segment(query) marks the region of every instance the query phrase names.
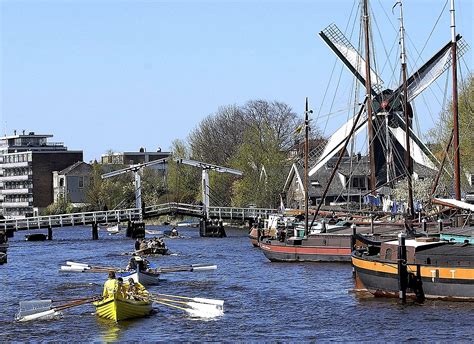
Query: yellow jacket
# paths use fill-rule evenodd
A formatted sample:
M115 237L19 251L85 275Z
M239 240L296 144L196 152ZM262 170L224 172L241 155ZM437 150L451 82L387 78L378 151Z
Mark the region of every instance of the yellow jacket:
M117 279L108 279L104 284L103 297L105 298L109 297L114 296L117 298L125 298L125 289L123 285L120 285Z
M135 282L137 283L134 283L133 287L128 283L125 284L126 292L126 294L130 296L130 297L137 296L144 297L148 297L149 295L148 291L145 288L141 283Z

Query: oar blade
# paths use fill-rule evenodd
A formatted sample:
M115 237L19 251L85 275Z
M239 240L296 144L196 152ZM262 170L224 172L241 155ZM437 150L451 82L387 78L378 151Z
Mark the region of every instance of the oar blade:
M87 269L79 266L71 266L67 265L69 266L61 266L60 268L60 272L84 272L89 269Z
M186 309L185 309L188 314L193 317L203 318L207 318L208 319L218 317L223 315L224 314L223 310L219 310L215 308L188 308Z
M74 262L70 261L66 261L66 265L73 266L78 266L86 268L89 267L90 269L90 265L89 264Z
M212 299L203 298L195 297L197 298L192 298L193 301L206 304L210 304L219 306L223 307L224 303L224 300Z
M36 318L51 314L47 312L51 311L52 300L32 300L30 301L20 301L20 307L19 311L14 318L18 321L27 321L36 319Z
M217 269L217 265L210 265L208 266L197 266L192 268L192 271L195 272L210 271L215 270Z
M24 322L36 320L46 320L53 319L61 315L61 312L54 310L56 309L51 309L41 312L35 313L28 315L20 317L17 317L17 321L22 322Z

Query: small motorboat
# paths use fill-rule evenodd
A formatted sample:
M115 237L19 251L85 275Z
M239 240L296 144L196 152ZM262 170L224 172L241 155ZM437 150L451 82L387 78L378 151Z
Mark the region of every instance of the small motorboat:
M93 303L96 308L96 315L100 317L115 321L116 322L128 319L144 317L150 314L152 310L152 306L153 302L149 300L140 301L136 300L119 298L120 297L112 296L105 299Z
M164 236L168 238L179 238L181 237L179 233L176 228L171 229L173 230L165 230L163 233Z
M122 226L118 223L114 224L105 224L101 226L101 229L106 231L111 234L115 234L119 233L122 229Z
M25 235L25 240L28 241L45 241L47 239L47 235L39 233L35 233L37 234L31 234Z

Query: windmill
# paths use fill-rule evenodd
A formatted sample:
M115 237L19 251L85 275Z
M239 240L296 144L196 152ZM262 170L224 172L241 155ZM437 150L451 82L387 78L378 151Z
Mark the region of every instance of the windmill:
M163 163L165 163L169 158L160 159L151 161L145 163L132 165L126 168L106 173L101 176L103 180L109 178L119 175L130 172L134 172L135 188L135 204L137 209L140 209L140 213L141 221L143 218L142 200L141 193L141 179L140 172L144 167L148 167Z
M215 171L221 173L228 173L240 176L244 175L241 171L234 169L202 162L188 159L179 158L175 159L176 163L181 164L197 167L202 169L202 176L201 183L202 191L203 213L205 218L207 218L210 201L209 194L210 190L209 183L209 170Z
M384 88L382 79L371 68L370 73L370 93L372 97L372 110L370 114L375 131L386 132L390 138L385 140L379 136L374 137L374 158L373 167L376 173L377 187L389 182L387 159L383 147L390 141L394 143L392 149L393 153L393 169L392 174L394 179L407 174L406 170L411 171L410 166L407 167L403 159L406 145L405 140L406 122L403 117L403 85L398 86L395 90ZM407 79L407 96L409 120L408 127L410 147L410 155L415 162L435 170L437 160L434 156L411 129L411 119L413 115L410 103L452 65L451 50L451 42L442 47L438 52ZM365 86L366 80L365 61L359 53L334 23L319 33L322 39L359 81ZM342 148L349 134L357 116L350 119L330 137L322 154L316 165L309 171L310 177L317 171ZM368 125L368 116L359 119L355 125L354 135L363 130ZM460 35L456 36L458 56L462 55L468 47Z

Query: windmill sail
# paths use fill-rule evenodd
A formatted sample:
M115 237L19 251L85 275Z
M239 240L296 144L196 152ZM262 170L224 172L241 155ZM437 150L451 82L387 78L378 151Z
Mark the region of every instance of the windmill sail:
M437 168L436 164L440 164L436 157L434 155L429 149L413 131L410 127L409 133L410 137L411 155L414 160L421 165L436 170ZM390 130L396 139L402 146L405 150L405 139L406 127L405 122L399 114L395 114L399 127L395 128L390 127Z
M365 61L359 53L350 42L343 34L335 24L332 24L319 33L320 36L324 41L343 62L358 79L361 83L365 85L366 73L365 68L366 64ZM371 85L373 96L381 92L383 88L383 80L371 69Z
M428 61L421 67L407 80L408 88L408 101L410 102L424 90L443 73L452 66L451 42L449 42ZM458 42L457 48L458 56L460 57L468 50L468 46L459 34L456 38ZM401 91L401 86L394 92L397 94Z
M351 131L352 126L353 127L356 115L351 118L329 138L324 150L316 164L309 172L309 176L311 176L317 172L328 161L338 152L342 149L344 143ZM367 126L367 118L360 117L353 135L356 135Z

